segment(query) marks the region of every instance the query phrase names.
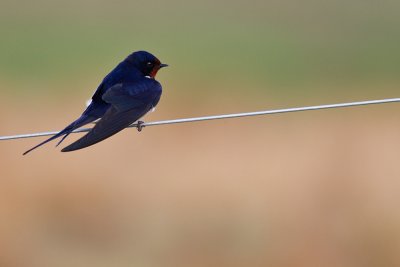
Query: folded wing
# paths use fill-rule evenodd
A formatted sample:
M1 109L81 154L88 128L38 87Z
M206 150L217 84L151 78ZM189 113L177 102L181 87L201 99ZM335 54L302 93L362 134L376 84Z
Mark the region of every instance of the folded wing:
M118 84L110 88L102 97L104 101L111 104L111 106L104 115L88 133L70 145L61 150L63 152L68 152L84 148L93 145L119 132L145 115L158 101L161 95L161 85L157 82L153 80L149 80L141 83L129 84Z

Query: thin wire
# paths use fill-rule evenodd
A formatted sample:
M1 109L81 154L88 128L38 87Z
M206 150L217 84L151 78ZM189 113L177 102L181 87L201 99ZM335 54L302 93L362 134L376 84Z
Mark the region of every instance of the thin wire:
M234 118L255 116L277 114L284 113L305 111L327 109L348 107L368 105L389 103L400 102L400 98L389 98L391 99L374 100L354 102L343 103L322 105L291 108L261 111L241 113L208 116L187 118L160 121L148 122L141 124L141 127L146 127L150 126L163 125L183 123L203 121L213 120ZM46 136L56 135L59 131L53 131L51 132L45 132L29 134L25 134L8 136L0 136L0 140L6 140L26 138ZM87 132L91 130L91 128L81 128L73 131L72 133L76 133ZM134 123L126 128L138 127L138 123Z

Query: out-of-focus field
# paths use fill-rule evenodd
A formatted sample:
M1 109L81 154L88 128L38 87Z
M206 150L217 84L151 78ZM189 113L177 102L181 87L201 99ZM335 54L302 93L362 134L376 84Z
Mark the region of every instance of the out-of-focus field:
M33 139L2 143L1 162L0 212L1 220L0 241L2 266L313 266L395 266L399 265L400 213L398 208L400 183L399 144L400 128L396 114L399 108L395 105L286 115L267 118L259 118L148 128L139 134L134 130L127 130L107 141L93 147L74 153L60 153L50 145L26 157L21 156L21 152L39 141ZM39 124L25 120L23 125L17 121L24 116L18 112L18 103L1 112L12 112L2 123L16 132L25 132L29 129L44 129L71 120L75 111L62 103L67 113L48 112L47 108L33 110L28 115L41 118ZM157 114L151 114L149 119L174 117L182 111L164 112L169 109L162 102ZM205 114L208 110L200 107L199 114ZM57 105L51 104L51 110L57 110Z
M400 156L399 104L384 105L277 115L273 116L144 128L140 134L134 129L126 130L95 146L72 153L62 153L51 143L24 157L21 153L44 139L40 138L0 142L0 267L107 266L259 266L296 267L300 266L349 267L400 266ZM3 1L0 6L0 136L60 129L81 114L85 103L101 80L117 63L134 50L145 49L154 53L171 66L157 74L165 92L156 112L145 117L146 121L393 97L398 97L400 64L399 1L262 1L198 2L116 1ZM68 137L63 146L78 138L79 134Z

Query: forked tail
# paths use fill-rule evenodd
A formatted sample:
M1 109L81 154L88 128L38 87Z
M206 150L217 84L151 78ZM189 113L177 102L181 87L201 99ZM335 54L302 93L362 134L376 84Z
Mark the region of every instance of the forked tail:
M69 125L64 129L55 135L42 142L30 149L23 153L23 155L25 155L37 148L47 143L64 135L64 137L58 142L57 146L74 130L79 128L85 125L98 119L97 117L83 115L75 121Z

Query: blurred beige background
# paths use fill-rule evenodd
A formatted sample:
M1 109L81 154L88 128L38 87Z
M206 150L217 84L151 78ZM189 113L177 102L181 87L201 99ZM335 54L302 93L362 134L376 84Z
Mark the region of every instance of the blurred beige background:
M398 104L384 105L166 126L149 127L140 133L131 128L90 148L71 153L62 153L51 143L23 158L22 152L39 142L42 138L0 142L0 267L42 266L238 266L400 266L400 212L398 208L400 184ZM146 121L299 106L398 97L400 62L399 1L275 1L185 2L176 0L167 2L147 1L0 1L0 135L7 135L61 129L79 115L101 79L121 60L132 51L146 49L171 66L157 75L164 88L164 93L156 112L145 117ZM65 145L80 136L68 137Z

